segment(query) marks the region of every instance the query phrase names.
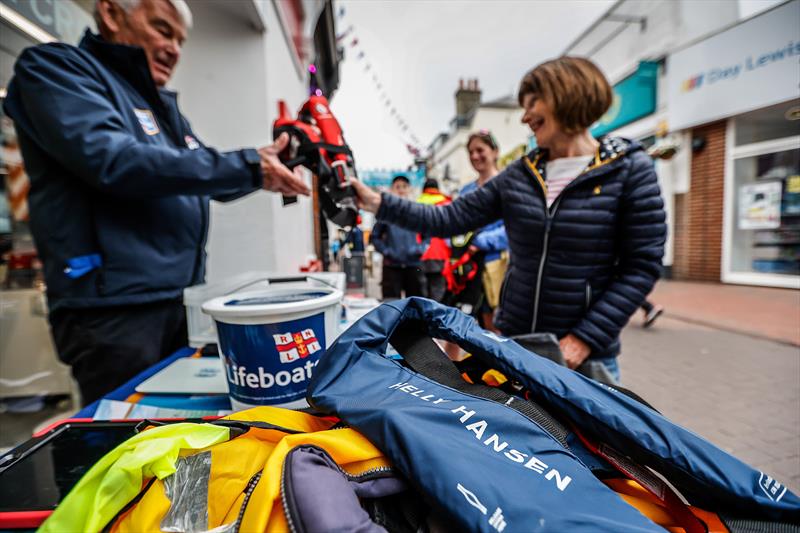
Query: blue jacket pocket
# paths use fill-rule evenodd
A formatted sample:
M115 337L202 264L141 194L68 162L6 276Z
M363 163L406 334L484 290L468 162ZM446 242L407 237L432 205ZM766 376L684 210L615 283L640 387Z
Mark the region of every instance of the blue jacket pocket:
M91 254L67 259L67 267L64 268L64 272L70 279L76 279L81 277L91 271L102 266L102 259L100 254Z

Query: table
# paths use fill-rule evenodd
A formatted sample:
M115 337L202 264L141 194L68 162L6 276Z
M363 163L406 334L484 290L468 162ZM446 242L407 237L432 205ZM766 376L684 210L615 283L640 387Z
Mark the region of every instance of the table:
M137 375L115 390L77 412L72 418L94 418L101 400L114 400L151 406L185 410L220 411L228 411L232 409L228 395L201 395L169 394L144 394L136 392L135 388L144 381L179 359L185 357L201 357L201 350L189 347L185 347L178 350L166 358ZM347 316L346 320L339 324L339 335L379 304L376 299L368 298L347 296L343 302Z
M180 395L176 394L164 395L147 395L136 392L135 388L141 383L177 360L184 357L200 357L200 350L188 346L179 350L140 373L118 388L104 396L102 399L124 401L162 407L168 407L178 409L205 410L231 410L231 405L227 395ZM97 400L78 411L72 418L91 418L95 415L101 400Z

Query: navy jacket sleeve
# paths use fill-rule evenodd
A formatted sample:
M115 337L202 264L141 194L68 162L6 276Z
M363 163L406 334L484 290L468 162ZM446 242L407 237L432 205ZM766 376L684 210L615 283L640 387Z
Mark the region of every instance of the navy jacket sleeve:
M370 236L370 241L378 252L382 254L386 256L387 248L384 238L385 238L385 232L388 230L387 225L381 222L377 222L374 226L372 232Z
M617 236L619 253L616 279L592 306L587 314L571 332L585 342L595 351L607 346L618 336L621 330L652 289L660 274L666 236L665 213L656 174L650 157L640 151L632 155L630 171L621 200L619 227Z
M181 194L222 195L253 191L260 187L260 172L253 163L258 157L253 149L224 153L202 146L195 150L153 145L142 142L127 128L119 112L112 104L104 86L93 73L91 66L80 61L67 48L56 46L40 46L24 50L16 64L14 81L25 118L12 116L31 138L67 169L90 185L116 196L151 197Z
M502 172L479 189L459 197L450 204L442 206L426 205L402 199L383 192L380 208L376 218L422 233L427 236L448 237L479 228L502 217L500 190L504 176Z

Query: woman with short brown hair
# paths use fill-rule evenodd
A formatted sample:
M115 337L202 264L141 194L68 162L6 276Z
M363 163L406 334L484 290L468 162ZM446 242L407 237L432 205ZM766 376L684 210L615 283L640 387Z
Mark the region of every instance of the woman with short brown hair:
M508 336L537 332L550 332L557 336L568 367L577 368L588 359L601 362L618 380L619 333L652 288L660 274L666 230L663 204L652 162L638 142L621 138L594 139L588 129L611 106L612 89L599 69L588 59L565 56L540 64L523 77L517 94L524 111L522 119L533 131L538 147L511 165L479 189L444 207L421 206L378 194L359 183L354 183L363 208L377 213L377 218L400 224L414 230L441 236L459 234L503 218L509 242L510 260L494 324Z
M526 108L526 98L532 96L545 102L553 112L565 134L575 134L584 132L605 113L612 103L613 91L602 72L590 61L584 58L564 56L541 64L527 73L522 79L518 92L518 100L521 107Z

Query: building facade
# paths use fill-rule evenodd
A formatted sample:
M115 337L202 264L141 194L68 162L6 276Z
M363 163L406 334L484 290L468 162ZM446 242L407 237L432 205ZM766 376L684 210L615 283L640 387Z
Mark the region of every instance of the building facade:
M516 99L510 96L487 102L481 102L481 91L477 80L469 80L465 84L463 80L455 94L456 114L452 120L448 131L437 136L428 148L428 173L439 180L449 193L455 192L477 177L470 163L466 144L470 134L483 129L490 131L498 144L501 156L526 143L530 133L528 127L520 122L522 111Z
M619 120L607 117L603 132L642 140L654 157L668 215L669 235L664 261L670 276L679 279L800 288L800 131L798 91L800 84L800 0L786 1L746 19L740 19L738 2L655 1L646 3L622 0L566 49L565 53L587 56L599 64L614 85L617 98L609 113L617 113ZM645 64L656 65L655 95L627 90L630 81ZM629 114L624 113L639 108L646 112Z

